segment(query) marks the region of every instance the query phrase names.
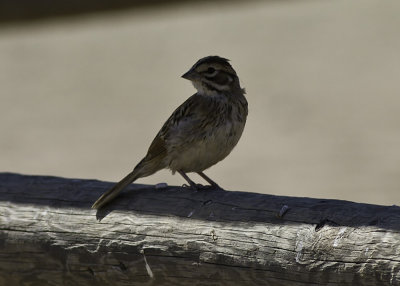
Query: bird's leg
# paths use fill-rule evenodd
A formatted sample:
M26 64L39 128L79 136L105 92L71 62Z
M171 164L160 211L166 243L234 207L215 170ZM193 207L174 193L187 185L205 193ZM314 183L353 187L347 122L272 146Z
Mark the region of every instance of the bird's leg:
M176 171L187 181L192 189L197 190L198 190L198 188L196 184L182 171L178 171L180 170Z
M198 176L199 175L213 187L214 188L223 190L222 189L216 182L215 182L207 176L202 172L197 172Z

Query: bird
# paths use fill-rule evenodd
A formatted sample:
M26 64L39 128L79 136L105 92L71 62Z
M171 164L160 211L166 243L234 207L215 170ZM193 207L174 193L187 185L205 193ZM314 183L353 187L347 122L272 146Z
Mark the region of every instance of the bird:
M139 178L149 176L162 169L170 169L172 174L179 173L187 182L190 188L198 190L199 186L188 177L187 173L196 173L209 183L211 188L223 189L216 183L202 172L226 158L237 144L244 129L248 113L248 103L245 97L245 89L241 88L238 76L228 59L218 56L208 56L200 59L185 73L181 77L190 81L197 91L179 106L166 121L151 143L147 153L131 172L109 190L99 197L97 201L92 205L92 209L100 209L111 201L127 186Z

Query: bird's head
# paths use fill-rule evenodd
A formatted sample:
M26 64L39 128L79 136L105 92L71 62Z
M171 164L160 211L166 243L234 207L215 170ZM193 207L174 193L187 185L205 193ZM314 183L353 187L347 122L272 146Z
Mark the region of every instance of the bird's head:
M196 62L191 69L181 77L191 81L200 94L212 96L218 94L244 92L240 87L239 79L235 71L228 61L230 60L217 56L209 56L201 59Z

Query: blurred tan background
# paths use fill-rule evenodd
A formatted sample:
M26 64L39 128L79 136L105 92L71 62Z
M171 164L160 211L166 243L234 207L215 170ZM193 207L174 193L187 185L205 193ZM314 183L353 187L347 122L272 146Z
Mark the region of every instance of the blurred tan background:
M247 91L250 112L246 129L237 147L227 159L205 172L226 189L285 195L343 199L378 204L400 204L400 33L400 1L322 1L295 1L203 2L176 2L172 5L130 7L126 9L23 21L5 21L0 26L0 171L87 178L116 181L126 174L144 156L151 141L171 112L196 90L180 77L198 58L208 55L219 55L229 58ZM184 183L183 179L164 171L137 182L151 184L166 182L171 185Z

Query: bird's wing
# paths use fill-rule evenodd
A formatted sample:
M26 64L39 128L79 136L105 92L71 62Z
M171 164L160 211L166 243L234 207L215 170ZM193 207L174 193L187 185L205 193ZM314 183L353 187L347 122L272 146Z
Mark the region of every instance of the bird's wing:
M157 135L153 140L148 150L147 154L145 158L147 160L152 160L156 158L161 158L167 155L167 151L165 144L165 141L161 137Z
M194 137L190 135L201 134L200 130L205 128L202 125L206 124L213 119L209 116L208 116L212 109L209 102L203 97L197 94L190 97L175 110L165 123L154 139L149 148L146 157L147 161L159 156L165 156L167 152L166 141L178 139L182 140L182 145L186 145L184 141Z

